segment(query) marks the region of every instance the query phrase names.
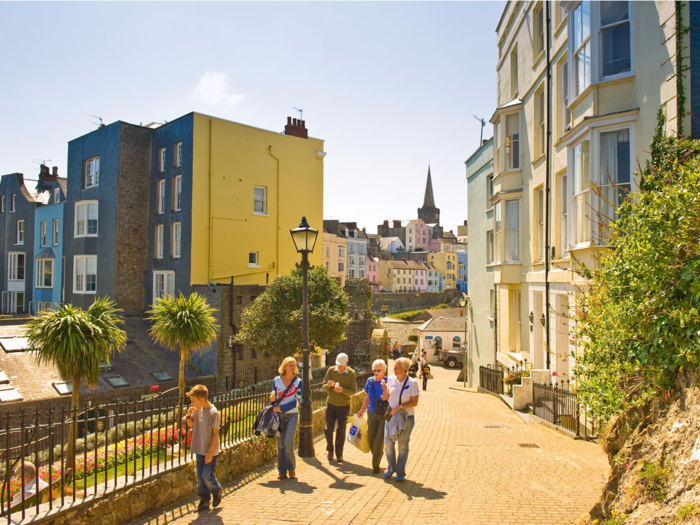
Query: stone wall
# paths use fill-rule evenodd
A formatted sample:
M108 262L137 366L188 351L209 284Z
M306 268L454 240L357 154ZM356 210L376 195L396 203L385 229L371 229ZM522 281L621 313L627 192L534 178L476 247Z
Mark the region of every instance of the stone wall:
M383 359L388 365L388 348L389 340L387 331L384 327L373 330L371 338L370 351L370 363L377 359Z
M88 500L82 503L77 502L70 509L62 511L55 509L44 516L31 520L35 524L58 525L116 525L135 518L148 511L166 506L184 497L191 497L192 501L196 501L196 464L193 460L187 464L151 477L141 485L122 488L103 498L96 501ZM276 439L252 438L222 451L217 462L216 474L220 482L225 483L245 474L276 457ZM315 435L322 433L325 425L325 408L313 412L313 429ZM351 401L351 413L357 412L361 408L366 393L361 392L354 395Z
M360 355L365 356L369 354L370 339L375 326L374 316L372 312L372 295L371 286L366 278L348 278L344 287L349 299L348 314L350 321L345 331L345 339L328 353L329 362L334 362L337 353L345 353L350 357L350 366L357 366L360 362Z
M449 303L456 298L461 298L461 291L454 289L449 289L442 292L402 293L374 293L372 296L372 304L371 308L373 313L377 314L381 313L382 306L387 305L390 311L428 308L436 306L440 304Z

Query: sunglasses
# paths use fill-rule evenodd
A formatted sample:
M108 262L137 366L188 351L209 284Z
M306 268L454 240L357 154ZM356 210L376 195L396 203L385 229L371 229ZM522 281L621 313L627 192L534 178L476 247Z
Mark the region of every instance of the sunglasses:
M380 373L384 371L380 369L381 370L372 370L373 373Z

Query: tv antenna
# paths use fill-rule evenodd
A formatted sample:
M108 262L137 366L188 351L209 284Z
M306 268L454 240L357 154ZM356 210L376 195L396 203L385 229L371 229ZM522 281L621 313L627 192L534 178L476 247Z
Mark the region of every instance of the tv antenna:
M93 115L90 115L94 118L98 119L99 121L99 125L95 122L92 123L100 128L103 127L103 120L101 117Z
M303 111L305 110L298 108L294 107L292 108L300 113L300 120L303 120Z
M479 146L480 148L483 143L483 130L486 124L486 121L482 118L480 118L475 115L473 115L475 119L477 119L481 124L480 141Z

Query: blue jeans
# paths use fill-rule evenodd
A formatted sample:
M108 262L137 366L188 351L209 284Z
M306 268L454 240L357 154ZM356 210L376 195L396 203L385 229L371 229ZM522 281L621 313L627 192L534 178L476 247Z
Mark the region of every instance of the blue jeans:
M222 488L215 475L215 469L218 456L213 456L211 463L205 463L205 456L197 454L196 455L197 479L198 477L197 492L201 499L209 501L212 494L218 493Z
M283 427L277 435L277 451L278 471L280 475L284 475L289 471L295 470L296 462L294 452L294 438L298 422L298 412L293 413L280 414L280 422Z
M408 457L410 436L414 426L415 420L413 414L407 417L406 425L400 439L396 442L392 441L388 436L388 422L385 423L385 437L384 442L386 455L389 466L388 470L396 473L401 476L406 476L405 469ZM395 446L398 445L398 458L397 460Z

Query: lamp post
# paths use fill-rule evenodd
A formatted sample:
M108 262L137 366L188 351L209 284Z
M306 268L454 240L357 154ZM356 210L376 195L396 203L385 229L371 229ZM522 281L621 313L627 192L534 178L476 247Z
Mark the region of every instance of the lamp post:
M308 271L311 267L307 256L313 252L319 231L312 229L307 222L306 217L302 217L299 227L290 231L297 252L302 254L302 261L300 266L303 271L302 304L303 314L302 343L302 398L300 403L299 442L299 456L306 458L314 457L313 436L313 419L310 383L311 379L309 351L308 302Z
M469 370L468 353L470 349L470 346L467 341L469 324L469 312L470 300L468 296L463 293L463 298L459 302L459 306L467 309L467 313L465 325L464 342L463 375L463 388L466 388L467 380L467 374ZM470 375L469 380L470 386L472 383L471 376Z

